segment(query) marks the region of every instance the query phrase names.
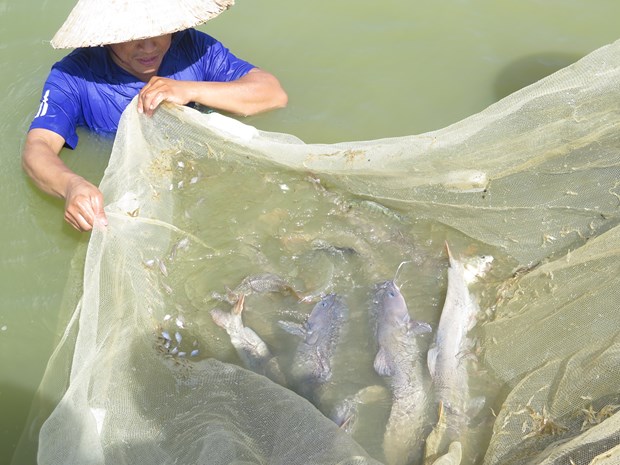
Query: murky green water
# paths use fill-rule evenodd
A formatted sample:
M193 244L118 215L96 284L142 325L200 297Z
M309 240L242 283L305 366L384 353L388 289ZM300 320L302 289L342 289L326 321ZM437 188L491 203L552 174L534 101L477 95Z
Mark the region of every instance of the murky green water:
M239 0L234 8L204 27L239 55L278 75L290 96L288 109L244 120L265 130L292 133L307 142L339 142L420 133L445 126L477 112L517 89L567 65L591 51L618 38L616 21L620 6L615 0L599 0L595 2L526 0L494 1L445 0L441 2L389 0L378 6L351 1L298 3L281 1L253 2ZM10 457L26 422L29 406L63 324L62 296L76 251L89 239L73 231L62 219L62 202L41 195L21 173L19 156L25 131L38 105L41 85L52 63L66 53L51 49L48 42L74 3L66 0L53 1L0 2L0 54L3 66L0 70L2 149L5 159L2 175L0 209L3 213L0 302L0 462ZM113 141L83 133L77 151L62 154L69 165L93 181L102 177ZM316 228L321 218L308 219L307 228Z

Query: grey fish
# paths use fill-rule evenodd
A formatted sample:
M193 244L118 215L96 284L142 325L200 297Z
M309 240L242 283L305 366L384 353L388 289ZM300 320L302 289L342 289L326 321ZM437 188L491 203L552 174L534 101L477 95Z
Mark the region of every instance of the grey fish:
M448 287L434 342L428 352L427 361L439 407L439 421L427 439L425 455L427 463L432 463L449 449L460 452L460 447L449 447L454 442L460 442L464 429L473 413L481 408L481 399L471 399L469 394L467 365L466 360L472 349L472 342L468 337L468 333L475 325L480 306L470 291L469 286L488 271L493 260L492 256L476 256L464 262L454 257L446 242L446 250L449 258Z
M320 395L318 389L332 379L332 363L337 344L341 335L343 324L347 316L348 310L342 298L334 294L329 294L316 304L312 310L306 322L302 324L280 321L280 325L284 330L301 338L294 356L291 372L296 391L316 404Z
M302 299L297 292L291 285L278 275L271 273L265 273L261 274L248 276L241 281L242 282L232 290L229 289L226 296L220 298L232 304L237 302L241 295L249 295L258 293L277 292L285 294L288 293L300 300Z
M279 384L284 385L286 384L284 376L281 371L277 360L272 354L267 345L251 328L244 326L242 318L242 313L245 299L245 295L241 294L234 307L229 313L218 309L211 310L211 315L215 323L226 331L230 337L231 342L243 364L246 368L257 373L268 377Z
M378 348L374 363L374 369L380 375L388 378L392 394L392 406L384 434L383 445L385 460L388 465L401 465L413 463L421 457L428 408L427 383L424 373L423 355L417 336L431 331L431 327L427 323L411 320L405 300L394 281L386 281L377 285L375 289L372 308L375 325L375 337Z

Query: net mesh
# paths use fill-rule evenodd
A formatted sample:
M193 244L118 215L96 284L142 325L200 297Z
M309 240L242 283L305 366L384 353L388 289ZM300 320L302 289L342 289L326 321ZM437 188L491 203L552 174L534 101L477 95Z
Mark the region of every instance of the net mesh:
M401 262L409 262L400 275L412 315L436 327L446 289L444 241L463 254L485 253L495 256L493 271L474 288L482 309L475 329L477 363L469 378L487 398L486 406L472 422L472 446L464 442L462 463L505 464L620 464L619 366L620 290L620 113L620 43L614 43L450 127L421 135L335 144L308 144L290 135L261 131L221 115L164 104L151 119L138 114L133 103L124 114L102 185L110 226L93 231L85 261L83 295L58 351L67 356L52 358L44 384L62 386L62 397L40 431L39 464L379 463L396 454L382 451L382 438L392 402L389 395L356 395L377 384L389 389L389 383L372 371L373 333L367 326L371 285L394 276ZM333 357L333 377L311 403L282 384L243 368L226 334L212 322L210 309L231 307L222 296L249 275L261 272L281 275L303 298L282 292L256 292L243 311L244 322L262 338L286 373L299 340L278 330L277 320L303 321L317 297L332 292L346 295L350 309L349 324ZM339 426L331 414L343 398L358 409ZM423 430L438 421L431 401ZM421 345L427 347L433 337L421 335Z

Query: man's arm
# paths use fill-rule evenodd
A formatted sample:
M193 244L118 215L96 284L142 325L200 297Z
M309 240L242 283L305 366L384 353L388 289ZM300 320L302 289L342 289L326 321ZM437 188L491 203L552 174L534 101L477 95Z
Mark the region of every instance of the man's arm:
M91 230L95 223L105 226L107 222L103 208L103 196L97 187L72 171L63 163L59 156L65 140L55 132L45 129L36 128L29 131L24 147L22 157L22 165L25 171L40 189L49 194L65 199L65 219L76 229L82 231Z
M288 102L288 97L275 76L258 68L254 68L244 76L234 81L226 82L208 82L180 81L159 77L153 77L140 92L138 103L138 111L143 112L150 116L161 102L166 101L182 105L192 102L199 103L208 107L240 115L247 116L286 106Z

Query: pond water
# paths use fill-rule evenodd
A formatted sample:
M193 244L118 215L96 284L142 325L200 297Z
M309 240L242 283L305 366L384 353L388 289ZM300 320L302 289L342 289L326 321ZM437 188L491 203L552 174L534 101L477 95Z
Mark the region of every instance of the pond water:
M614 0L601 0L587 4L579 1L510 0L506 2L453 0L443 2L388 0L380 6L350 1L298 4L276 0L269 2L238 2L236 7L200 28L221 40L238 55L276 74L290 95L288 108L243 120L261 129L294 134L307 143L364 140L420 133L441 128L477 112L514 91L577 60L597 48L617 39L616 20L620 5ZM3 213L0 300L0 460L9 459L26 424L29 406L66 319L67 309L63 307L63 293L72 267L80 268L88 235L75 233L62 219L62 202L39 193L20 170L20 153L25 132L38 105L42 83L52 64L67 52L52 49L48 42L72 8L73 2L61 0L55 2L26 0L22 2L0 2L0 51L4 65L0 73L3 114L0 118L5 165L2 174L0 209ZM63 159L75 170L96 183L103 175L113 140L82 132L78 150L63 152ZM427 277L431 279L440 266L432 260ZM250 238L253 231L237 232ZM269 228L269 221L254 227ZM308 222L309 231L319 223Z

